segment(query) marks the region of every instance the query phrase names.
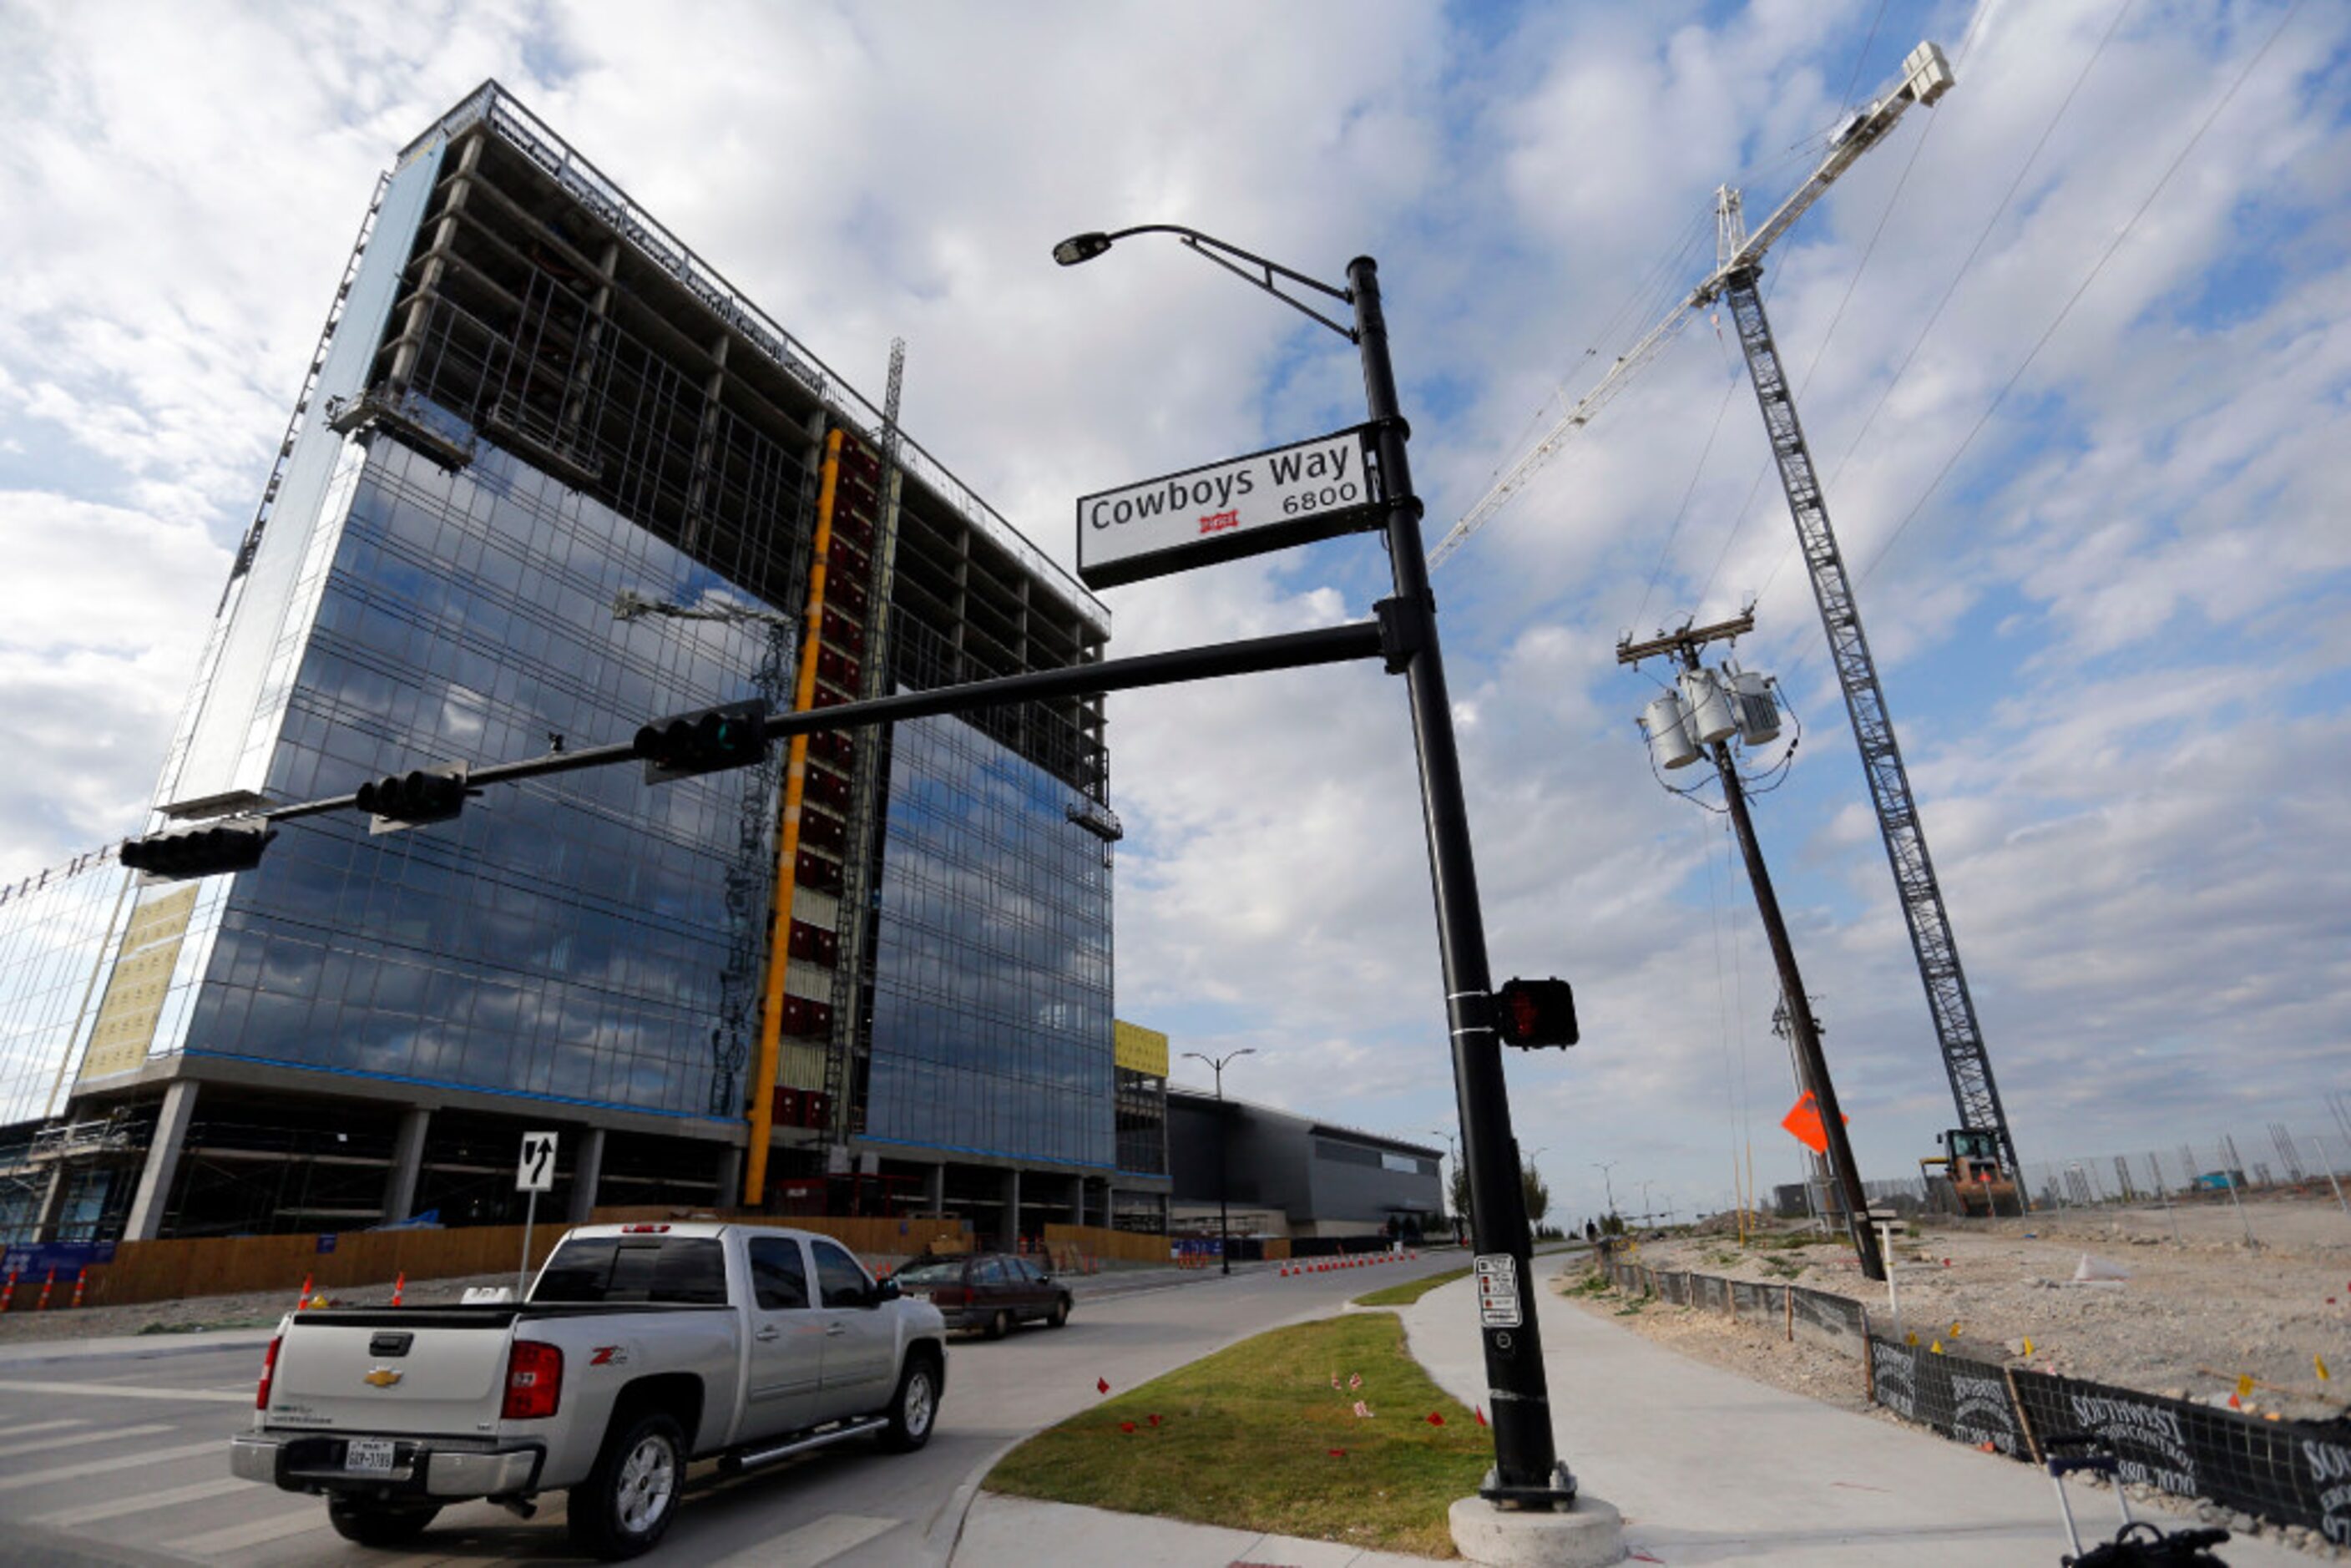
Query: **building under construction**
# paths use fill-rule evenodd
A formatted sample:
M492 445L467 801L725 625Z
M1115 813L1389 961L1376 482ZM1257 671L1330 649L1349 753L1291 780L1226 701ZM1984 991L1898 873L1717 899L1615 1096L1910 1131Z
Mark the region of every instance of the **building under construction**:
M557 1211L618 1204L738 1202L748 1164L770 1208L966 1214L984 1234L1032 1233L1047 1219L1164 1225L1165 1139L1133 1138L1112 1044L1112 813L1100 699L1066 699L813 736L756 767L651 786L625 769L585 769L481 795L455 821L395 832L344 812L290 821L261 866L204 882L140 885L105 853L0 906L0 1162L13 1235L124 1237L356 1228L430 1213L451 1224L518 1218L512 1167L523 1131L562 1131ZM881 407L861 396L495 84L486 84L404 150L376 190L256 517L241 546L158 789L151 828L346 790L403 771L624 740L648 719L751 697L806 707L1100 659L1110 628L1104 608L895 425L897 360Z

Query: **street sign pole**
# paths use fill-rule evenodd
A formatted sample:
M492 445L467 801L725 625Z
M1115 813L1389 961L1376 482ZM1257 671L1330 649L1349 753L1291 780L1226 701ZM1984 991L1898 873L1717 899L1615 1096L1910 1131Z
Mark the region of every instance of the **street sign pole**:
M526 1224L514 1300L519 1304L527 1294L537 1199L540 1192L551 1189L559 1135L553 1132L532 1132L524 1135L517 1168L517 1188L527 1193Z
M1556 1455L1535 1310L1529 1227L1493 1015L1492 988L1456 746L1420 529L1422 506L1413 490L1405 449L1408 429L1400 413L1374 258L1359 256L1347 267L1369 415L1377 448L1395 598L1382 612L1401 621L1413 733L1420 776L1462 1141L1461 1162L1468 1176L1471 1227L1480 1287L1480 1333L1493 1414L1496 1462L1479 1494L1495 1503L1538 1508L1565 1506L1576 1498L1576 1481Z

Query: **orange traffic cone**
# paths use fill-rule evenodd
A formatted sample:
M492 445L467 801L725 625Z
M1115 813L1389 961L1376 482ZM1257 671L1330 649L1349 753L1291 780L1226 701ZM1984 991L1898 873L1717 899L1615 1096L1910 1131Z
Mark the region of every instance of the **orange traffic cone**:
M298 1299L298 1311L308 1305L310 1301L312 1285L314 1275L307 1273Z
M391 1306L397 1308L402 1305L404 1287L404 1270L397 1274L390 1302Z
M7 1275L5 1285L0 1285L0 1313L5 1313L12 1304L18 1276L17 1271L12 1270Z
M78 1309L83 1304L85 1292L86 1280L88 1270L86 1266L77 1271L72 1297L68 1304L69 1309Z
M56 1270L53 1266L47 1270L43 1288L37 1302L36 1312L44 1311L48 1303L56 1278Z

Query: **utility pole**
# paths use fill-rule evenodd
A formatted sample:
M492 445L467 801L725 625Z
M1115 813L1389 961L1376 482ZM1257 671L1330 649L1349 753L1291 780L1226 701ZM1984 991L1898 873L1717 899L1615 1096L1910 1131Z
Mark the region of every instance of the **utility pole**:
M1596 1168L1603 1169L1604 1188L1607 1196L1607 1215L1612 1218L1616 1217L1616 1207L1613 1196L1613 1180L1609 1174L1614 1165L1622 1161L1589 1162Z
M1690 714L1675 719L1683 727L1683 744L1699 747L1714 762L1774 958L1799 1061L1801 1090L1813 1095L1828 1142L1830 1165L1845 1209L1844 1218L1865 1279L1877 1282L1886 1277L1876 1238L1865 1219L1868 1205L1820 1043L1819 1030L1752 823L1727 730L1706 741L1689 730ZM1685 685L1712 685L1712 675L1702 669L1698 651L1707 642L1732 639L1753 629L1752 612L1701 629L1688 626L1642 643L1621 642L1616 654L1620 664L1637 664L1642 659L1665 654L1676 658L1685 673Z

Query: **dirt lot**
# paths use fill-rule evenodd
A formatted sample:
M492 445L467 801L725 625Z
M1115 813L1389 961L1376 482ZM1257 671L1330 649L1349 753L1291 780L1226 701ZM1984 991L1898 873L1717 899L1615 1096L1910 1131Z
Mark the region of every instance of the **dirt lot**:
M2249 1200L2241 1218L2226 1202L2176 1209L2069 1210L2000 1221L1928 1222L1897 1241L1891 1266L1902 1331L1960 1354L2226 1406L2243 1375L2259 1380L2241 1407L2292 1419L2336 1420L2351 1412L2351 1219L2329 1197ZM1653 1301L1636 1310L1616 1295L1582 1295L1583 1304L1656 1341L1756 1379L1855 1410L1868 1409L1856 1362L1722 1314ZM1632 1259L1647 1266L1800 1285L1863 1301L1881 1333L1892 1320L1886 1286L1865 1282L1848 1249L1798 1227L1777 1226L1743 1250L1736 1235L1685 1235L1639 1241ZM2128 1274L2118 1282L2074 1283L2085 1256ZM2324 1557L2334 1549L2287 1536ZM2242 1531L2252 1521L2223 1520Z
M2335 1419L2351 1409L2351 1219L2331 1201L2251 1201L2241 1221L2230 1207L2070 1211L1995 1221L1928 1223L1898 1240L1890 1264L1898 1315L1885 1287L1864 1282L1850 1250L1828 1240L1803 1246L1806 1231L1782 1227L1743 1251L1735 1235L1643 1241L1636 1258L1648 1266L1803 1285L1862 1300L1881 1330L1892 1323L1962 1356L2021 1364L2160 1394L2225 1405L2243 1375L2258 1380L2242 1407L2294 1419ZM2098 1272L2106 1264L2127 1278L2077 1283L2076 1272ZM2245 1246L2245 1223L2260 1245Z

